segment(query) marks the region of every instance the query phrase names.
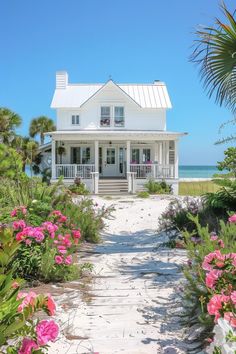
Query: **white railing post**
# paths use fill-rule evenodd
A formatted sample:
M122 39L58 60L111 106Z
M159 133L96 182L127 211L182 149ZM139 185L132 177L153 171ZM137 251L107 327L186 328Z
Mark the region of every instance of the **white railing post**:
M55 143L56 145L56 143L54 139L52 137L51 150L51 155L52 153L51 162L51 175L52 179L56 179L58 177L56 173L56 165L55 160L56 162L56 155L55 157L56 151Z
M178 159L178 140L175 140L175 162L174 171L174 175L173 177L177 179L178 179L178 162L179 164Z
M94 194L98 194L98 186L99 176L99 172L91 172L92 177L93 181L93 192Z
M127 172L130 172L130 141L127 141L126 144L126 160Z
M131 193L132 191L132 185L131 176L131 172L127 172L128 187L128 193Z

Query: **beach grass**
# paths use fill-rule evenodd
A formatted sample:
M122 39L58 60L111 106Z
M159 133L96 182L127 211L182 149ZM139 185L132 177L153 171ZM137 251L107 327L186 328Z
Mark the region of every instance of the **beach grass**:
M179 185L179 195L190 196L199 196L206 193L215 192L220 188L219 186L215 184L211 181L201 181L197 182L180 182Z

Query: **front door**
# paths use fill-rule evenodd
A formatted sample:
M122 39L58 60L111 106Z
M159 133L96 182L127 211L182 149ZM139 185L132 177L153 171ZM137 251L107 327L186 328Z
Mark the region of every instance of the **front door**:
M117 154L116 147L104 147L104 151L103 168L103 176L108 177L112 177L117 175Z

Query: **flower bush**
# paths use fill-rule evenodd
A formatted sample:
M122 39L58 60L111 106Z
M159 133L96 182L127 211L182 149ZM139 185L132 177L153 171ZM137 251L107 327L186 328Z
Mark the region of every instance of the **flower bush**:
M198 323L202 328L202 337L207 338L212 332L214 325L218 324L219 319L224 319L235 332L236 322L236 248L236 222L235 224L236 217L230 217L228 223L220 222L220 227L218 235L214 232L209 232L208 227L201 227L198 217L189 216L190 220L195 224L196 230L192 232L184 232L189 261L184 268L184 273L187 280L185 287L186 314L188 315L188 324L192 325ZM215 350L214 354L221 353L220 349ZM198 236L196 241L196 235Z
M17 252L23 240L16 240L13 229L2 225L0 228L0 314L0 345L1 353L9 353L15 354L46 353L49 341L56 341L59 331L59 326L52 320L45 320L41 321L35 318L35 314L39 311L44 311L47 315L51 316L55 314L56 306L50 294L46 295L38 295L32 291L28 293L21 292L20 288L24 282L20 279L14 279L12 270L8 270L10 262ZM26 213L25 208L20 211ZM17 215L18 211L12 215Z
M39 226L31 226L27 224L27 210L25 206L21 206L16 208L11 212L11 216L15 219L12 224L16 241L20 241L21 245L19 251L13 261L12 264L15 269L15 274L22 277L30 279L37 277L43 280L65 280L65 277L68 277L71 269L75 271L72 264L73 260L72 254L76 251L81 234L79 229L73 229L70 220L58 210L52 211L47 221L45 221Z

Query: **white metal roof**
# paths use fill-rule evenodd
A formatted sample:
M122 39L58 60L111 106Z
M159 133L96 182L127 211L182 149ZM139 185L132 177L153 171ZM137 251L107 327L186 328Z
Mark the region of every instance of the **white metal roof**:
M52 108L78 108L87 101L94 96L97 92L101 90L111 83L115 86L119 87L126 94L142 108L161 108L166 109L172 107L166 86L163 82L156 82L153 84L117 84L110 80L105 84L69 84L63 89L56 89L53 98L51 105Z

